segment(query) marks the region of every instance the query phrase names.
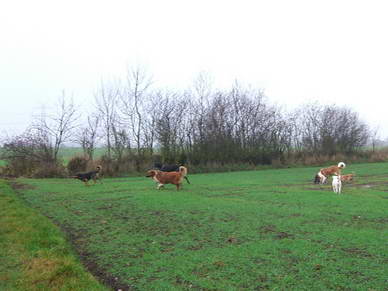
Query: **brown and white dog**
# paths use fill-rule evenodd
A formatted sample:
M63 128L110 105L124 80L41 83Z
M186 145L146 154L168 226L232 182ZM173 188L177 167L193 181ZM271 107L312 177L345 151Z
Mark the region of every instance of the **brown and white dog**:
M341 181L344 182L348 182L353 181L354 177L355 174L349 174L345 175L341 175Z
M147 173L146 177L151 177L157 184L158 182L157 189L159 189L162 187L166 184L172 184L176 185L177 190L179 190L182 184L183 180L187 174L187 168L183 166L179 166L179 172L165 172L158 170L149 170Z
M320 170L316 175L314 181L315 184L322 184L326 183L328 177L335 175L340 176L341 174L341 170L346 167L345 163L341 162L336 166L334 165L329 167L320 169Z

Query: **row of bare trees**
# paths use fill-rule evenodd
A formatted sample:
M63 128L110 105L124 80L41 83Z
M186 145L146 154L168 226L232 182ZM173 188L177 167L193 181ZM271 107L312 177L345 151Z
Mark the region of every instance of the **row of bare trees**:
M62 94L56 110L35 117L33 123L23 135L10 138L4 143L2 155L9 165L16 161L20 162L18 171L27 174L22 169L32 168L25 163L30 163L36 168L52 165L59 167L58 151L66 142L82 146L86 159L93 160L96 147L103 146L107 150L102 160L113 173L129 171L141 171L156 160L169 163L175 162L207 167L212 165L239 164L249 164L253 165L277 163L287 163L290 158L342 154L351 155L359 152L371 136L371 130L352 109L334 105L306 104L291 112L286 112L279 107L269 103L262 91L248 86L242 86L237 82L228 90L214 90L207 75L200 75L192 88L181 92L153 88L152 79L142 69L129 70L125 80L113 82L102 82L95 96L95 110L86 117L76 110L73 101Z
M72 101L67 99L64 91L58 100L55 108L48 113L44 110L38 115L34 117L32 123L23 134L5 139L1 153L1 159L6 160L9 174L17 176L21 175L50 176L58 176L62 175L64 167L59 158L59 152L64 143L70 140L74 132L78 129L75 123L78 117L78 113Z

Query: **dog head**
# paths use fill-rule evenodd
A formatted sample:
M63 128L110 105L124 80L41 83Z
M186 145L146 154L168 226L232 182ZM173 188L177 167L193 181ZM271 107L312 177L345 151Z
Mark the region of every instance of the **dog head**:
M157 170L150 170L148 171L147 172L147 173L145 177L153 177L157 174Z
M314 184L319 184L321 181L321 179L319 175L317 173L314 179Z
M101 171L102 170L102 166L100 165L99 165L96 167L97 171Z
M342 175L341 178L342 181L353 181L354 177L354 174L348 174L346 175Z

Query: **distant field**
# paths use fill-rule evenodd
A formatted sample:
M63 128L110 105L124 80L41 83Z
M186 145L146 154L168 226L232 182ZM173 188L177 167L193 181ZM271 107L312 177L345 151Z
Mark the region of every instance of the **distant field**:
M83 152L82 148L72 147L64 147L66 148L62 148L59 153L60 157L63 159L65 164L67 164L69 160L73 157L77 155L82 155L83 153ZM94 155L94 158L98 158L102 156L106 151L106 149L104 148L96 148Z
M62 158L65 164L67 164L71 158L77 155L81 155L84 153L83 152L82 148L78 147L65 147L60 149L59 154L60 158ZM94 157L97 158L101 157L106 151L106 149L104 148L96 148L95 152ZM2 166L6 165L6 162L4 160L0 160L0 166ZM2 149L0 147L0 154Z
M78 180L52 179L39 180L19 179L18 183L30 185L26 187L19 185L19 195L26 203L55 221L68 236L86 266L114 289L157 290L387 290L388 286L388 210L388 163L349 165L345 172L356 172L356 182L344 185L342 196L332 193L330 185L318 186L311 183L317 168L307 168L190 175L191 184L184 184L183 190L178 192L171 185L160 191L156 190L153 182L145 177L112 179L105 179L103 184L86 187Z

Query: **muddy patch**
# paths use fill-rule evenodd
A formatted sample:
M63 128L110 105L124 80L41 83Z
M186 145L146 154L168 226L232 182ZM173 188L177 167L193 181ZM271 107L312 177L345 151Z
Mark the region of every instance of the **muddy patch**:
M388 223L388 217L384 217L380 218L372 219L373 222L377 223L384 224ZM388 200L388 197L386 197L387 198Z
M292 234L290 234L286 232L279 232L275 234L274 238L279 240L289 238L289 239L293 239L294 237L294 235Z
M331 186L326 186L328 187L307 187L304 189L308 190L323 191L332 191L332 190Z
M204 195L205 197L212 198L216 198L229 197L233 198L234 197L239 197L243 196L243 193L239 192L236 191L236 192L221 193L217 194L208 194Z
M370 253L363 249L354 247L352 248L341 248L341 250L348 254L352 256L368 257L372 257L372 255Z
M268 225L261 227L260 230L262 233L271 233L276 231L276 226L274 225Z
M15 180L11 180L9 183L12 189L14 189L16 191L27 190L31 190L36 189L36 187L29 184L22 183Z
M269 233L273 234L273 238L279 240L289 238L289 239L293 239L295 236L292 234L286 232L278 231L275 225L267 225L260 228L260 232L265 234L269 234Z
M280 194L285 194L290 193L285 191L273 190L275 191L271 191L271 193Z
M84 240L84 232L80 230L81 231L76 231L69 227L58 225L61 229L66 235L69 241L70 241L78 255L82 263L87 269L90 273L94 275L97 279L105 285L110 287L114 290L123 290L121 291L135 290L134 287L124 283L119 277L113 275L108 272L97 263L94 256L90 253L82 246L83 244L79 242Z
M376 182L362 183L343 182L343 187L355 188L364 189L368 189L380 186L387 186L388 184L388 182L386 181L374 181ZM309 190L328 191L332 191L331 184L329 183L324 186L320 185L315 187L306 185L305 189ZM384 192L388 191L388 190L379 190Z

